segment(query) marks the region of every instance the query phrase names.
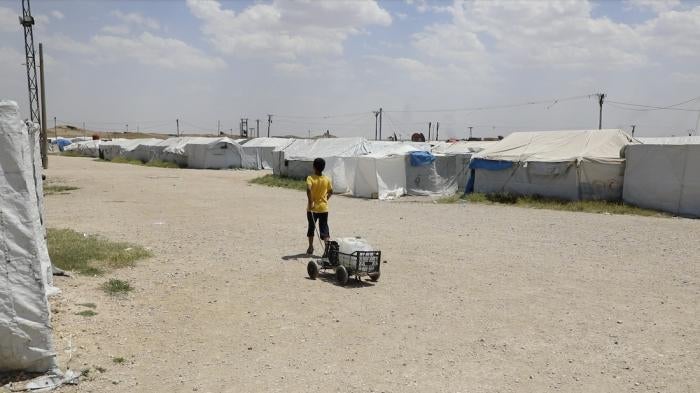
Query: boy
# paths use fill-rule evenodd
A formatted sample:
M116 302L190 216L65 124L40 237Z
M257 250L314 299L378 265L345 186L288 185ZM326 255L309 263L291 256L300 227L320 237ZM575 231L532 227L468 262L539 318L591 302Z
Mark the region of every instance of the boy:
M325 161L321 158L316 158L313 163L314 174L307 177L306 181L307 185L307 211L308 231L307 229L308 245L307 254L312 255L314 250L313 245L315 226L315 222L319 221L320 237L323 241L329 240L328 213L328 201L332 194L332 184L330 179L322 174L325 167Z

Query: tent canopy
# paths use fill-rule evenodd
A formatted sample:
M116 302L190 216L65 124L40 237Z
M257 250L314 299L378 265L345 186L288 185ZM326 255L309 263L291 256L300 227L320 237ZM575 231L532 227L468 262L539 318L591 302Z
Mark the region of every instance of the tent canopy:
M700 144L700 136L683 136L679 137L658 137L640 138L636 139L643 144L662 145L679 145Z
M318 157L351 157L369 153L365 138L356 137L354 138L324 138L312 140L308 139L296 139L286 147L280 150L284 150L284 158L287 160L295 160L310 161Z
M584 160L605 162L606 161L621 160L621 151L626 145L638 143L635 139L619 129L607 129L603 130L550 131L540 132L518 132L511 134L498 142L491 144L474 156L479 158L496 161L527 162L567 162Z

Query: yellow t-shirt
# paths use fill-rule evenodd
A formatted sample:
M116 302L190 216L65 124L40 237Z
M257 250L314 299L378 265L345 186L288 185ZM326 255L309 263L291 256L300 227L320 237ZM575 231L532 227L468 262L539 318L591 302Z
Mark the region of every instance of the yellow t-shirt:
M332 192L332 186L331 179L326 176L311 175L306 178L307 188L310 190L312 203L311 211L317 213L323 213L328 212L328 202L327 195Z

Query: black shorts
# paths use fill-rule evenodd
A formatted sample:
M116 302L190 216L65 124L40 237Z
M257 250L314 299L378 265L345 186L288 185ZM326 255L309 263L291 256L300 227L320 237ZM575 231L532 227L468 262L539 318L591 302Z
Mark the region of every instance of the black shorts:
M320 236L322 239L326 239L330 237L328 222L328 212L322 213L318 213L307 211L307 218L308 224L307 237L313 237L315 229L315 222L318 221L319 225Z

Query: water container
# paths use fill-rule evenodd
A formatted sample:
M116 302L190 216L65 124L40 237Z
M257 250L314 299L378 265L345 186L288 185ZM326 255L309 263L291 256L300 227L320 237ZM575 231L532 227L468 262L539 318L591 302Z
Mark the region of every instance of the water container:
M339 252L345 254L351 254L356 251L374 251L373 247L364 239L359 237L350 237L346 238L339 238L335 239L339 246Z

